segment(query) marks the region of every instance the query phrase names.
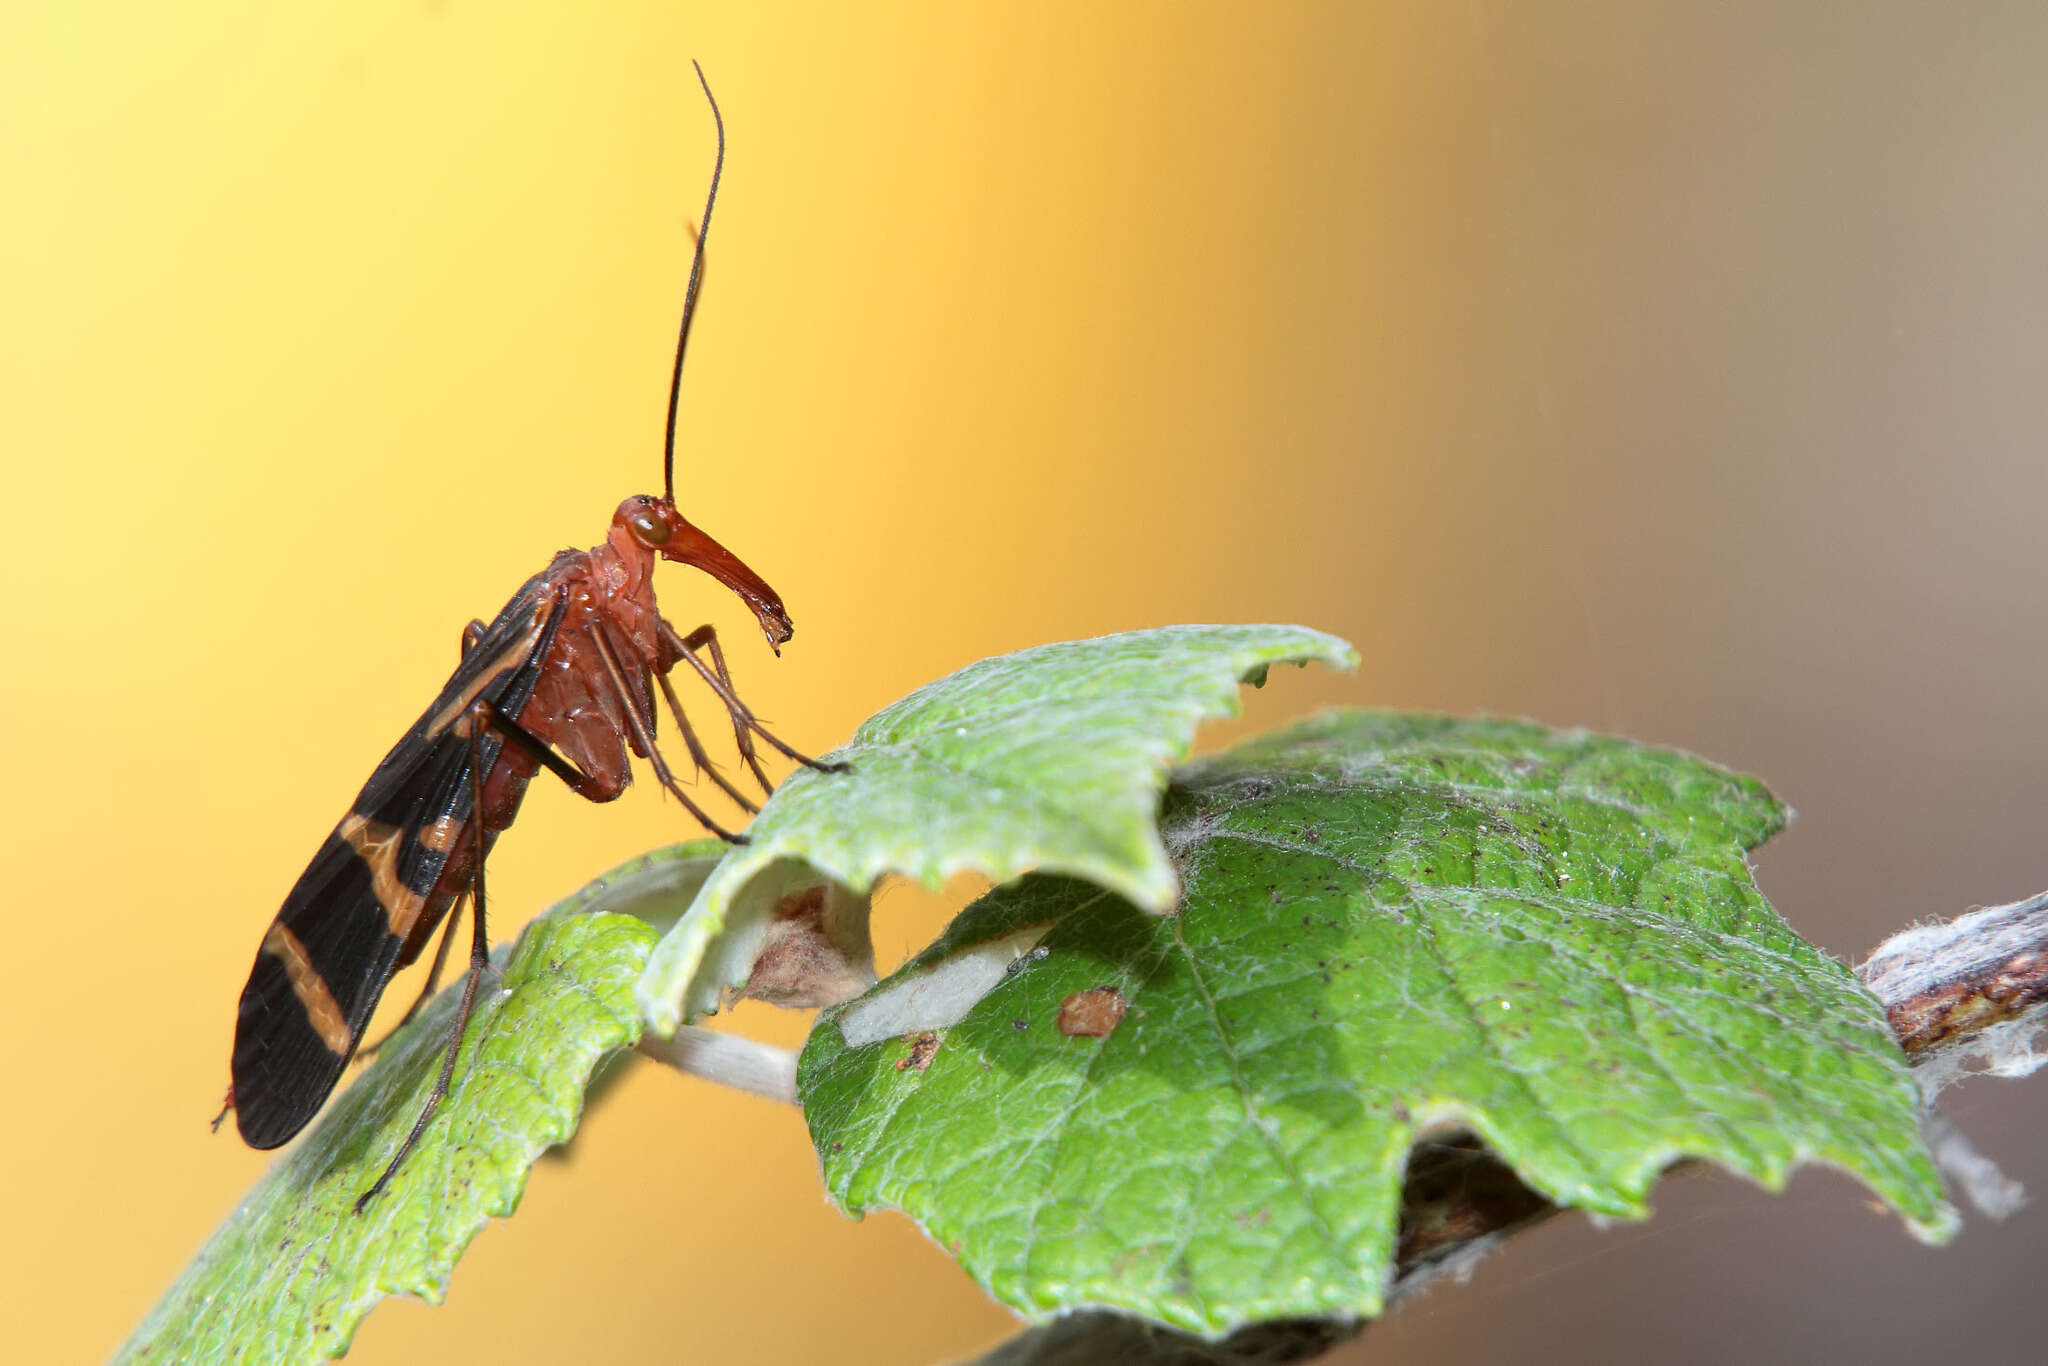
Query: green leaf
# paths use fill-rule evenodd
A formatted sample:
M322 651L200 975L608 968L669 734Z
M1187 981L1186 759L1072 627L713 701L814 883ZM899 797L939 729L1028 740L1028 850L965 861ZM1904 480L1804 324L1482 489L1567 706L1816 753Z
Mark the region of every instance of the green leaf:
M750 842L719 866L688 915L655 949L638 991L649 1029L665 1038L687 1018L718 1010L723 992L747 982L777 903L792 892L828 881L849 895L865 894L883 874L899 874L935 887L957 872L978 871L1000 882L1032 867L1077 874L1156 911L1172 906L1179 887L1156 828L1157 801L1169 764L1185 756L1200 720L1236 713L1239 681L1262 683L1270 664L1314 660L1351 668L1357 657L1346 643L1322 633L1290 626L1181 626L1044 646L978 662L915 692L863 723L847 746L825 757L852 763L852 773L792 773L748 829Z
M1076 878L1038 874L997 889L958 918L939 942L861 1000L823 1015L802 1057L799 1088L831 1193L850 1212L891 1205L911 1215L999 1299L1033 1318L1100 1305L1212 1337L1261 1319L1376 1314L1393 1257L1402 1177L1410 1146L1434 1132L1474 1131L1533 1187L1562 1205L1643 1218L1650 1184L1674 1160L1702 1157L1777 1190L1797 1163L1825 1162L1856 1175L1929 1240L1947 1236L1956 1221L1917 1133L1916 1092L1878 1006L1841 966L1791 933L1754 887L1744 854L1782 826L1783 809L1761 784L1682 754L1526 724L1351 712L1323 717L1178 773L1161 824L1186 888L1177 914L1159 918ZM912 1017L948 974L976 976L985 994L918 1038L874 1038L874 1020ZM1062 1003L1106 987L1127 1012L1104 1038L1061 1032ZM993 945L1012 967L989 978L973 950Z
M587 1081L603 1058L638 1041L642 1031L631 991L657 933L647 920L620 910L674 916L695 892L724 848L713 840L662 850L614 870L534 920L511 948L493 955L501 972L483 982L448 1097L392 1184L358 1216L352 1204L373 1183L416 1118L442 1065L460 985L443 992L385 1048L235 1210L122 1349L121 1362L245 1360L278 1363L322 1360L344 1353L361 1318L385 1295L404 1294L439 1303L456 1260L488 1218L515 1210L533 1161L575 1132Z

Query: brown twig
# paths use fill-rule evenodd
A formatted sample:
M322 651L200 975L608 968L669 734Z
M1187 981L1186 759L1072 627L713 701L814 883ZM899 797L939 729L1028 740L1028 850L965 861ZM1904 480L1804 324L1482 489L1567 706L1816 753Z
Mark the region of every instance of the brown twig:
M2044 1060L2030 1045L2048 1017L2048 896L2046 892L2020 902L1979 910L1950 921L1906 929L1880 945L1858 969L1858 975L1884 1005L1896 1037L1915 1066L1941 1086L1967 1072L1970 1060L1982 1059L1986 1065L1975 1069L2010 1076L2026 1075Z

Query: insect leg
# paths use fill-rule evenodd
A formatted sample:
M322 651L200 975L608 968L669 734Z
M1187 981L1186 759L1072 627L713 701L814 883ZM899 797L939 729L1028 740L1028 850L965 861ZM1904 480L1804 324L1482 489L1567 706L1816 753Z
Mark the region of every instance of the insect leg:
M655 673L654 677L660 688L697 769L709 775L713 782L750 814L758 813L758 806L725 778L703 748L683 709L671 682L666 674Z
M762 769L753 741L752 730L756 723L749 710L739 701L713 627L705 624L686 638L681 638L663 621L661 626L671 645L681 653L726 705L739 753L764 791L772 795L773 787ZM709 643L716 677L707 672L695 650Z
M483 790L485 776L482 749L483 726L496 711L487 701L472 706L469 733L472 806L470 823L475 839L475 868L471 888L473 933L470 965L456 1017L454 1029L436 1084L414 1125L376 1182L355 1201L354 1210L357 1215L384 1189L419 1140L449 1089L456 1061L471 1018L479 985L489 962L484 869L487 846L484 817Z
M683 638L663 619L658 625L664 640L688 662L726 706L734 725L737 743L745 760L763 786L772 789L758 763L749 733L759 736L786 757L821 772L849 772L852 765L845 763L826 764L803 754L766 729L736 695L714 627L707 624ZM695 651L709 646L714 667L708 667Z
M622 703L629 731L638 749L645 754L660 784L684 806L697 821L721 839L734 844L746 843L745 837L725 830L714 821L682 789L656 747L651 724L640 713L635 694L628 686L622 666L611 643L604 635L600 627L586 632L593 643L618 700Z
M440 941L423 989L397 1022L378 1040L359 1049L355 1055L355 1061L360 1062L372 1056L413 1019L436 993L441 975L467 898L466 894L457 898L442 929Z
M520 726L486 699L475 705L483 723L499 733L506 741L524 752L560 779L573 791L594 801L607 801L619 794L613 790L599 790L598 781L546 742Z

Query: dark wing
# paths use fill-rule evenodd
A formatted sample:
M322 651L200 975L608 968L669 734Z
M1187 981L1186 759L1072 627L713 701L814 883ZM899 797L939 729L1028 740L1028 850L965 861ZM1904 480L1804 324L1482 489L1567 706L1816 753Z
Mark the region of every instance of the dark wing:
M444 915L448 898L429 904L451 851L449 832L461 829L472 812L471 743L457 724L475 699L488 699L515 716L533 692L565 607L542 574L527 582L468 651L436 700L384 759L292 889L264 938L241 997L232 1061L233 1101L242 1137L258 1150L280 1146L316 1114L352 1055L409 937L432 934L419 918ZM502 740L488 731L479 744L486 776L494 765Z

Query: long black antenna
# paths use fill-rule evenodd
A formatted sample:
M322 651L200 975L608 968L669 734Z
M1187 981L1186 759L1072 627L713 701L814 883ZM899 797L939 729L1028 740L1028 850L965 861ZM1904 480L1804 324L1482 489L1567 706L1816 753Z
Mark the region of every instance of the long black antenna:
M700 65L693 59L692 63L711 108L717 131L717 157L703 216L696 235L696 242L675 355L669 399L664 457L664 486L666 499L673 504L673 470L681 379L684 360L698 298L705 255L705 248L725 157L725 133L721 113Z

